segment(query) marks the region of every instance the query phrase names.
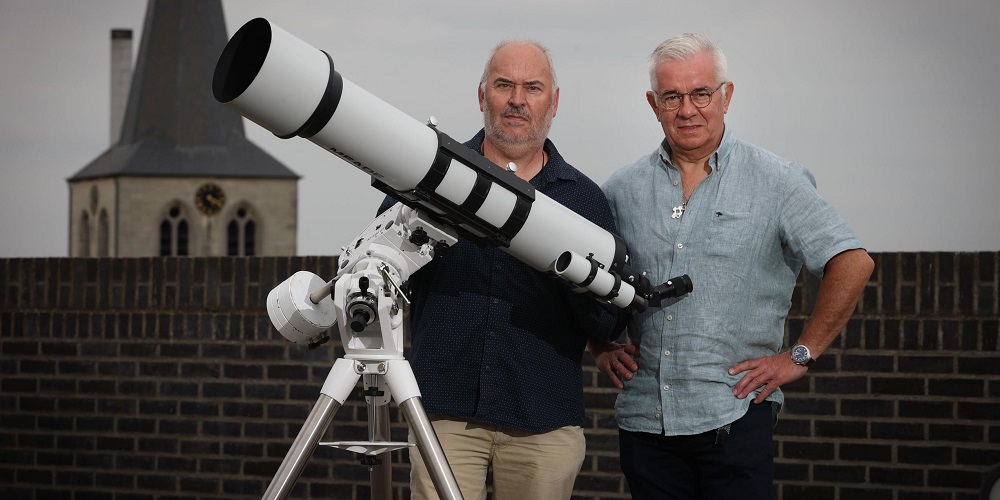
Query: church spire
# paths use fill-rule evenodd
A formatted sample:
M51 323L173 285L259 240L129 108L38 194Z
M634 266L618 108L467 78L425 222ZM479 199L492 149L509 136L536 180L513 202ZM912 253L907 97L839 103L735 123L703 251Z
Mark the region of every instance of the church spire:
M77 173L69 180L126 175L143 176L175 176L297 178L295 173L246 140L242 117L216 102L212 96L211 87L215 65L227 41L227 35L221 0L149 0L138 54L119 142Z

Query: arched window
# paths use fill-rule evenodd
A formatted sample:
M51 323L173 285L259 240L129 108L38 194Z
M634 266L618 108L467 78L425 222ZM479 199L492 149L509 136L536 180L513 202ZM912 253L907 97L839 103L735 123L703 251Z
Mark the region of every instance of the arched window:
M82 257L90 257L90 232L89 215L85 210L81 215L78 244L79 246L77 256Z
M251 256L256 255L256 225L252 215L248 209L244 207L240 207L234 212L234 216L227 226L227 255L234 256Z
M99 217L97 231L97 257L109 257L109 223L107 211L102 209Z
M178 204L174 204L168 211L166 216L160 225L160 256L185 256L189 255L188 248L188 225Z

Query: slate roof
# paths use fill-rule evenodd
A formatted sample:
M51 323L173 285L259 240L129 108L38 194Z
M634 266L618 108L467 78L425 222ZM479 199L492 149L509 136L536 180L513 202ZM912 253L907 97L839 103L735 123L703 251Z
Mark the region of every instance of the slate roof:
M123 176L158 176L268 178L299 178L296 174L274 158L246 139L242 117L216 101L212 95L211 85L216 63L228 40L221 0L149 0L140 46L119 142L89 163L68 180Z

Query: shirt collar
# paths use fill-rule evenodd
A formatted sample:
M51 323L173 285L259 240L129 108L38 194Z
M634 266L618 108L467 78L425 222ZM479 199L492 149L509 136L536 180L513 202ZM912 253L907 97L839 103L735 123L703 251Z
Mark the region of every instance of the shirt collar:
M554 182L560 179L574 181L578 180L579 172L568 164L558 151L550 139L546 138L543 148L548 157L547 162L539 173L532 180L542 185ZM468 147L483 155L482 147L485 136L485 130L481 129L472 139L464 144Z
M733 147L735 140L731 128L725 126L723 137L719 146L709 158L709 164L713 171L720 171L724 169ZM670 160L670 148L665 138L661 143L659 149L659 155L662 162L667 165L673 166Z

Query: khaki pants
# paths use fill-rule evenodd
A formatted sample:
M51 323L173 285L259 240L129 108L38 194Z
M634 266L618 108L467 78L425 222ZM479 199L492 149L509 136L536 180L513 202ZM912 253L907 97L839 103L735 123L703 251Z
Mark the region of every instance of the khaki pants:
M486 500L487 471L492 468L493 484L492 498L496 500L567 499L571 496L576 477L583 463L586 445L582 429L577 426L570 426L543 433L529 433L453 419L431 416L433 426L465 500ZM414 446L409 453L411 463L410 486L412 499L439 499L427 469L418 450ZM415 441L411 430L409 442Z

